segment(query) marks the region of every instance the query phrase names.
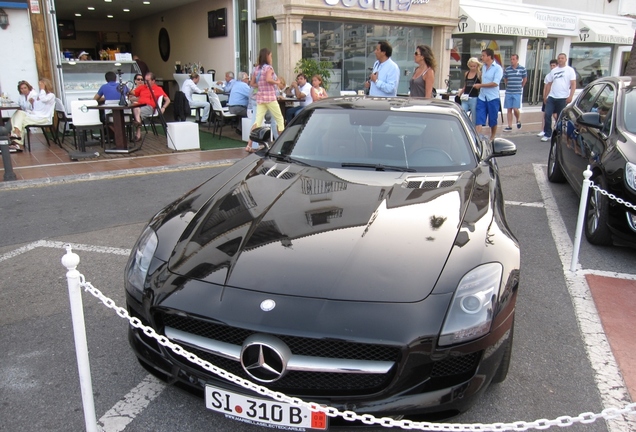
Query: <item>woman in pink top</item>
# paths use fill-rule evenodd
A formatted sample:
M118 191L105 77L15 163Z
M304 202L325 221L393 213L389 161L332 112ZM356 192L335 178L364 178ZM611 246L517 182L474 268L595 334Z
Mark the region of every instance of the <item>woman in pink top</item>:
M280 85L280 81L276 75L272 66L272 51L268 48L262 48L259 53L259 61L251 76L250 86L259 88L256 94L256 101L257 105L255 119L252 129L262 125L265 115L269 110L275 119L279 135L284 128L284 120L277 99L277 89ZM259 148L254 148L251 139L246 147L246 151L251 152L259 150Z

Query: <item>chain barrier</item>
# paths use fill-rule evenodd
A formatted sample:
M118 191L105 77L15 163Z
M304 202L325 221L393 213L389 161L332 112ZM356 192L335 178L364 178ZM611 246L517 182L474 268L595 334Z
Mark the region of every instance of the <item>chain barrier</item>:
M213 365L169 340L166 336L159 335L153 328L146 326L137 318L131 317L125 308L118 307L113 300L107 297L90 283L85 281L84 275L80 274L80 287L101 301L104 305L113 310L121 317L127 319L132 326L141 330L148 336L153 338L160 344L168 349L218 376L259 394L273 399L280 402L284 402L297 406L305 407L315 412L320 411L331 417L339 416L348 421L358 420L367 425L379 425L385 427L399 427L403 429L410 429L432 431L450 431L454 432L471 431L487 432L492 431L525 431L529 429L545 429L555 426L563 427L570 426L576 423L592 423L601 418L608 420L617 418L624 415L636 415L636 403L631 403L622 408L608 408L599 413L586 412L574 417L568 416L560 416L553 420L545 419L539 419L531 422L519 421L508 423L483 423L467 424L418 422L407 420L398 420L387 417L378 418L370 414L361 415L349 410L342 411L332 407L323 406L313 402L306 402L299 398L288 396L280 392L276 392L246 380Z
M594 184L594 183L591 179L590 182L590 188L591 188L597 191L611 199L616 201L620 204L622 204L631 209L636 210L636 205L632 204L631 203L626 201L619 197L617 197L611 193L606 191L598 186Z

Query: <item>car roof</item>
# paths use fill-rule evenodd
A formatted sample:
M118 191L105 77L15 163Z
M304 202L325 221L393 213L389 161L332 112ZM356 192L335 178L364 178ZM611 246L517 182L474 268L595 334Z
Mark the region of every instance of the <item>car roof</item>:
M432 113L451 115L460 115L461 111L461 106L457 103L439 99L414 98L404 97L381 97L359 96L344 96L340 97L333 97L314 102L307 106L313 109L320 109L329 108L336 109L377 110L390 110L411 112Z
M590 85L595 83L597 84L603 82L609 82L614 83L617 87L622 88L632 88L636 87L636 76L610 76L604 77L599 78L586 86L586 87Z

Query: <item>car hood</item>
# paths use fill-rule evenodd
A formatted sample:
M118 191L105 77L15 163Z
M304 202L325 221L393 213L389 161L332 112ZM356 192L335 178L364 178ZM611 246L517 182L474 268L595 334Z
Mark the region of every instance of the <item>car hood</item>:
M209 187L211 198L195 212L184 212L179 218L187 220L169 260L169 270L183 277L229 287L274 294L349 301L414 302L426 298L431 292L445 266L451 250L469 230L461 230L465 215L472 202L477 205L480 218L489 207L487 198L475 203L473 197L475 174L471 171L446 174L416 175L409 173L362 170L333 170L263 161L240 169L220 185L212 179L197 192L203 195Z

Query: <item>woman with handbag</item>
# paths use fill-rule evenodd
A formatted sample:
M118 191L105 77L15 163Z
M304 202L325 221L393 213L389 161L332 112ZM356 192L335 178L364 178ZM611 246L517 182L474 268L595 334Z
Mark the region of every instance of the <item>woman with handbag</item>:
M277 128L279 134L284 130L284 120L277 99L277 90L280 88L281 82L276 75L272 66L272 51L268 48L262 48L259 53L259 61L251 77L250 86L258 89L256 96L256 110L255 121L251 129L253 129L261 125L268 110L275 119ZM245 150L251 153L261 150L261 146L255 147L250 139Z
M464 80L464 87L457 92L460 99L463 110L470 114L471 119L475 124L476 116L476 109L477 99L479 95L479 88L474 88L474 84L481 83L481 64L477 58L471 57L467 63L469 70L465 73Z

